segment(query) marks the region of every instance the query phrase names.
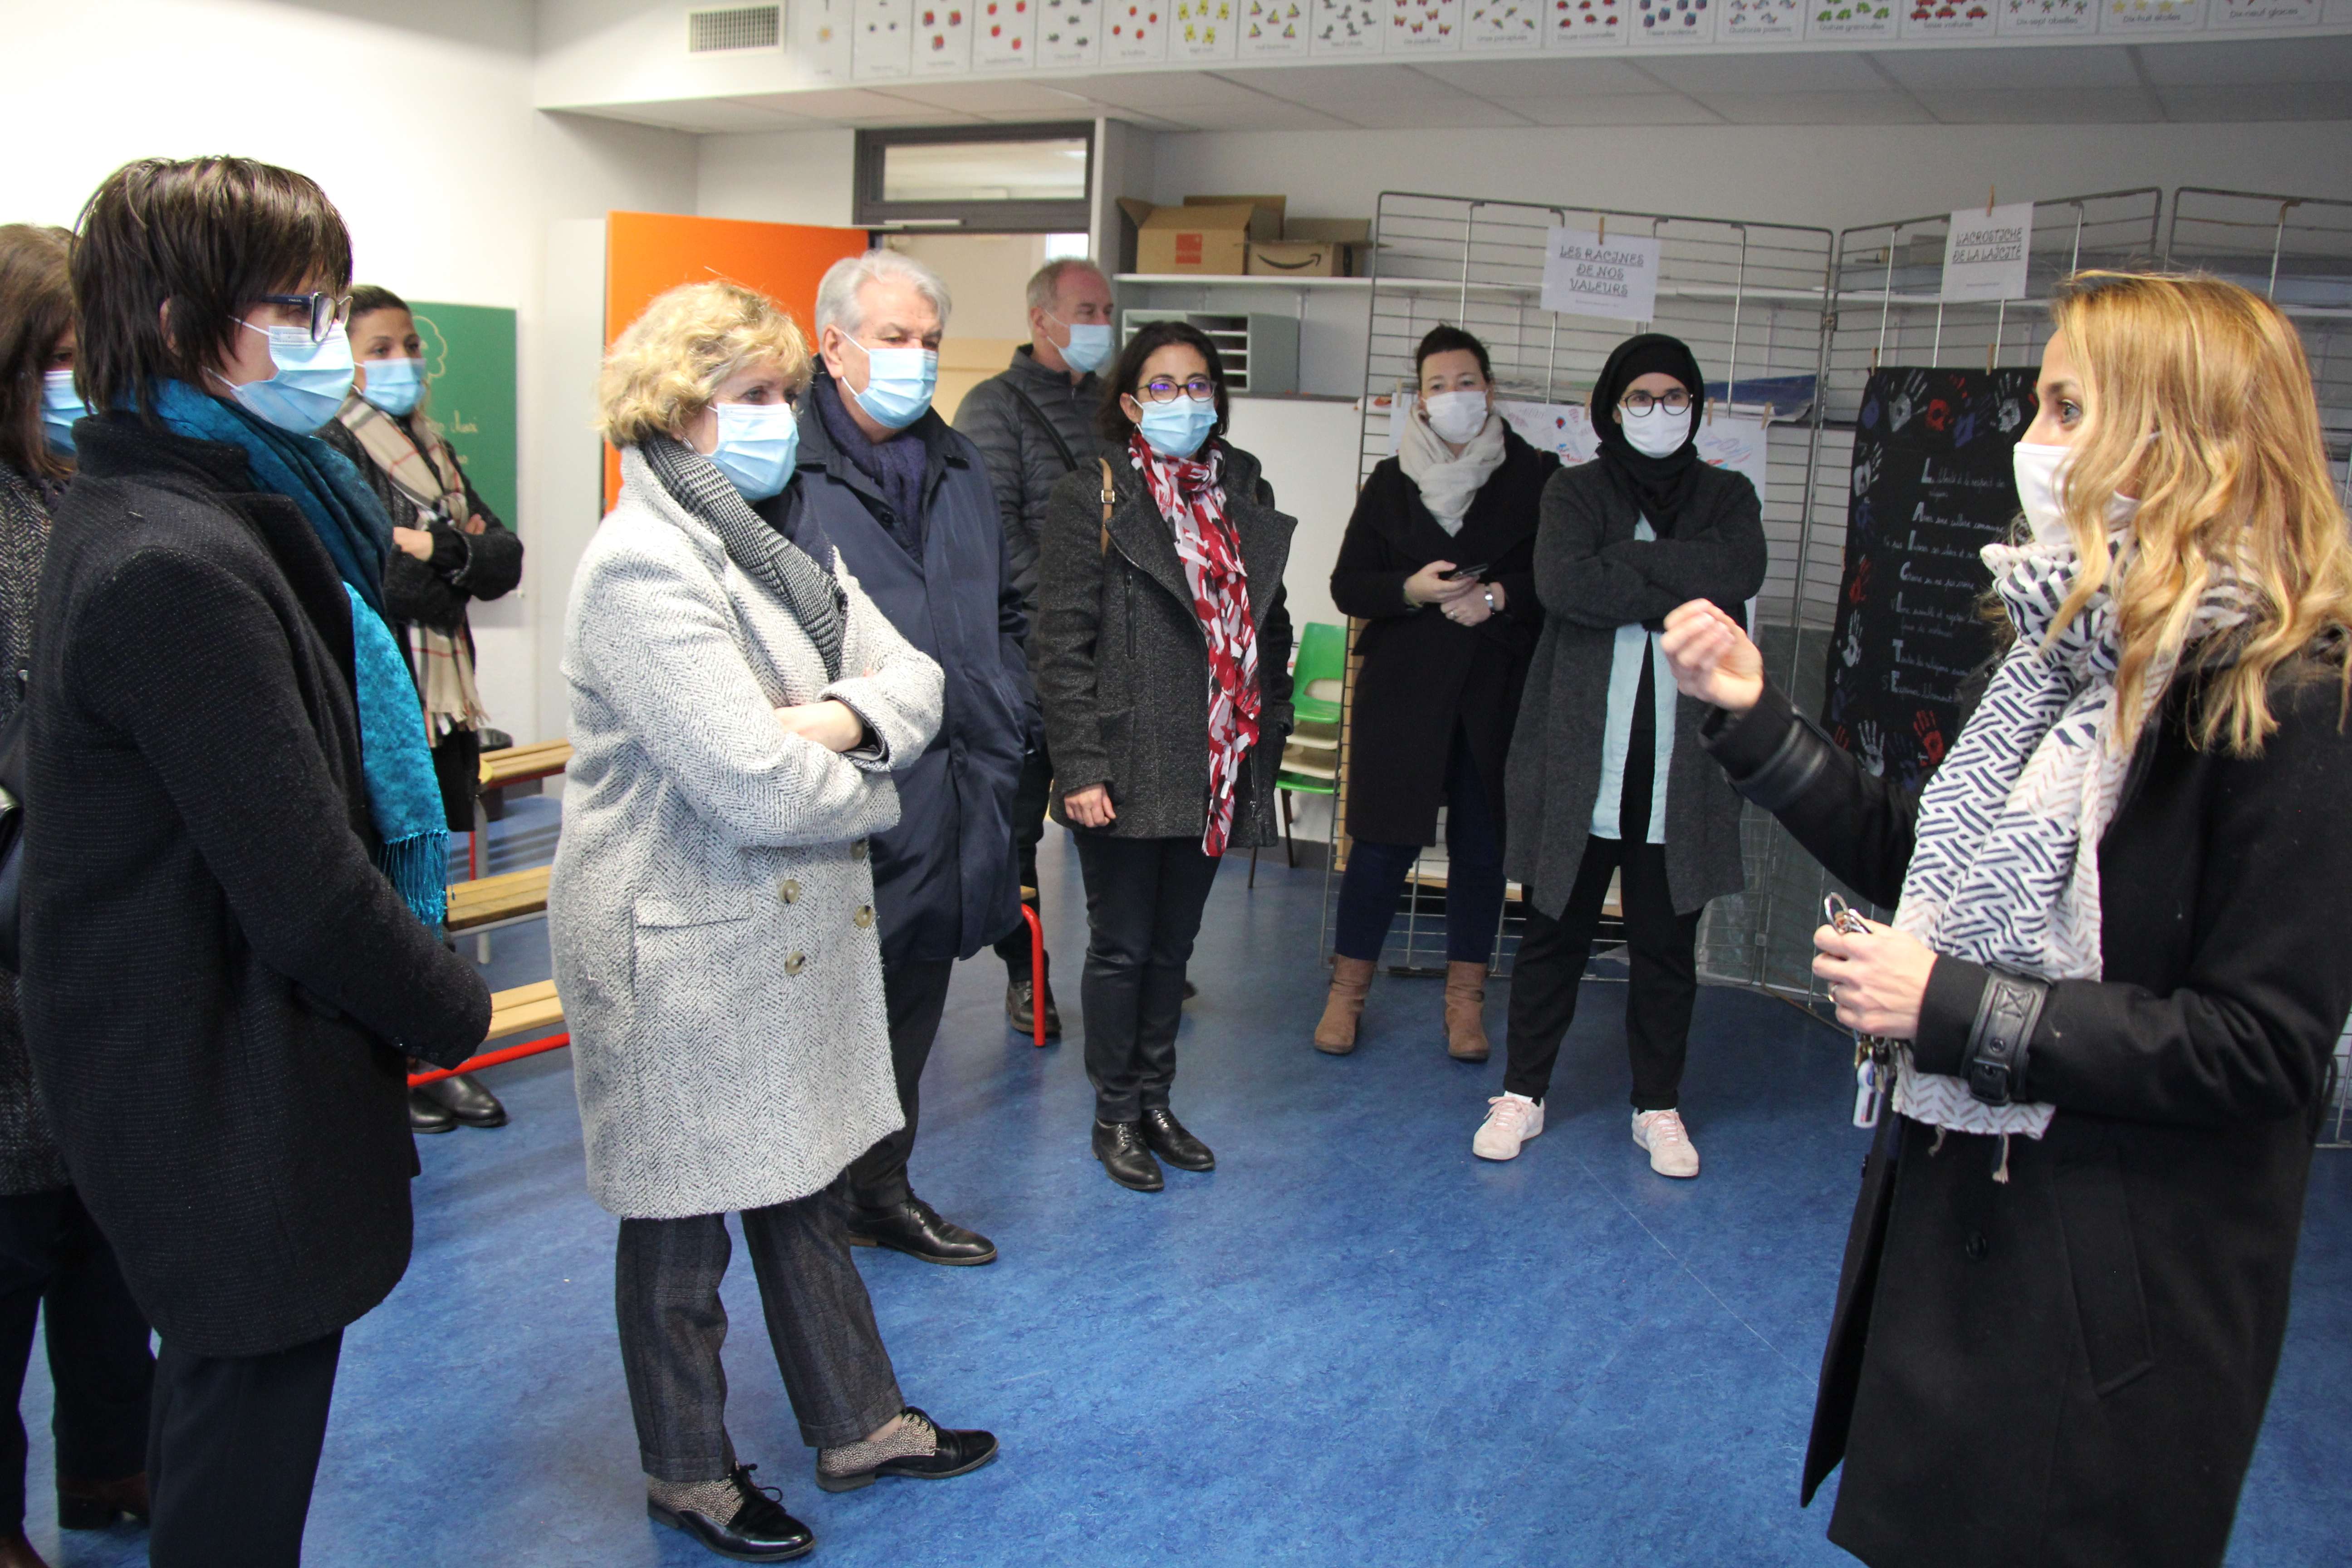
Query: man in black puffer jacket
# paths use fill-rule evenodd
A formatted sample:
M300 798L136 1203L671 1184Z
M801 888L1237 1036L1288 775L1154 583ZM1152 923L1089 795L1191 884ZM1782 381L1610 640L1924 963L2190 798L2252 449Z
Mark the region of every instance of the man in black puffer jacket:
M1102 397L1097 369L1107 363L1113 347L1112 289L1101 270L1088 259L1067 258L1048 261L1026 286L1031 342L1015 350L1009 369L970 391L957 414L956 428L981 448L1004 527L1010 569L1031 627L1036 626L1039 542L1052 487L1067 473L1095 465L1099 454L1094 425ZM1042 745L1027 758L1013 809L1023 886L1037 887L1036 858L1053 773L1052 759ZM1026 921L995 945L1008 968L1007 1014L1013 1028L1026 1034L1034 1029L1031 959ZM1049 982L1043 999L1048 1036L1059 1036L1060 1025Z

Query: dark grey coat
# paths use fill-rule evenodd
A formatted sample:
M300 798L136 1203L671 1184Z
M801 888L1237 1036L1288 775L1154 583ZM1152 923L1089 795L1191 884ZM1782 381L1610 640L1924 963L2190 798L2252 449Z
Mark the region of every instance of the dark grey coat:
M1556 919L1563 910L1586 849L1602 770L1606 698L1617 627L1656 621L1690 599L1708 598L1737 616L1762 584L1768 562L1759 500L1744 476L1706 467L1670 540L1637 541L1640 510L1597 460L1554 473L1543 491L1535 554L1535 590L1547 617L1528 677L1507 770L1507 875L1536 889L1538 909ZM1740 801L1698 742L1706 705L1678 697L1666 802L1665 859L1675 910L1685 914L1745 886L1739 835Z
M1107 526L1100 500L1100 468L1070 475L1055 486L1043 541L1039 622L1032 658L1056 773L1051 812L1066 827L1064 795L1094 784L1108 784L1117 816L1106 837L1198 838L1205 828L1208 795L1208 667L1206 647L1171 530L1130 462L1114 461L1115 506ZM1278 841L1274 798L1285 738L1292 726L1291 628L1282 581L1296 520L1277 510L1254 456L1225 446L1225 510L1239 540L1257 637L1262 731L1240 780L1230 847L1247 848Z
M18 674L29 667L35 602L49 535L48 511L41 489L32 479L0 462L0 724L5 724L21 707ZM15 982L0 975L0 1195L57 1190L69 1185L69 1178L47 1119L38 1103L24 1037Z
M1099 456L1113 455L1101 447L1093 424L1103 397L1099 377L1090 372L1074 384L1067 375L1038 365L1029 344L1015 350L1009 370L971 389L956 415L955 428L971 440L982 455L1003 523L1011 577L1033 628L1036 621L1039 545L1053 486L1076 468L1092 469Z

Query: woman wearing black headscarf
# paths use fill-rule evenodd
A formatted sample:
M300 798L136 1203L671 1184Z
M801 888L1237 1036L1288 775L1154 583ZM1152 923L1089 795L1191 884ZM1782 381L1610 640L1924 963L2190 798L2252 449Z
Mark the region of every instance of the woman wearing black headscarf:
M1678 696L1657 644L1664 615L1690 599L1709 599L1737 616L1763 583L1767 556L1758 495L1744 476L1702 462L1693 438L1704 416L1705 378L1686 344L1653 332L1622 342L1601 369L1589 405L1601 457L1553 475L1542 495L1534 582L1546 618L1528 680L1506 775L1507 875L1524 884L1527 922L1511 987L1505 1085L1473 1142L1478 1157L1507 1161L1543 1128L1543 1101L1612 875L1617 874L1632 963L1626 1028L1633 1071L1632 1136L1661 1175L1696 1177L1699 1159L1678 1114L1679 1089L1696 989L1696 935L1706 902L1743 888L1738 800L1695 739L1706 705Z

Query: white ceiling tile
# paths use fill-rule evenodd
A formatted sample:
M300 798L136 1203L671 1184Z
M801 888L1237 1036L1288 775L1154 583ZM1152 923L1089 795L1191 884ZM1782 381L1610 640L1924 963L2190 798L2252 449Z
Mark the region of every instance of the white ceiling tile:
M1225 80L1285 100L1340 112L1370 98L1391 99L1454 100L1465 96L1451 84L1399 64L1367 63L1360 65L1220 70Z
M1118 107L1150 110L1176 104L1194 109L1229 103L1243 107L1262 100L1264 95L1229 82L1206 71L1177 71L1122 73L1057 79L1057 84L1097 101Z
M1495 129L1525 127L1535 122L1497 104L1464 95L1450 99L1398 99L1369 94L1349 105L1330 110L1360 127L1387 129Z
M695 133L730 133L780 131L800 128L810 123L804 118L740 100L714 98L635 104L599 106L572 111L604 119Z
M1673 89L1698 95L1714 93L1762 94L1851 92L1885 92L1886 83L1864 55L1831 53L1757 55L1710 58L1645 55L1639 62L1641 68Z
M1640 124L1720 124L1720 117L1688 99L1671 93L1654 93L1643 96L1576 95L1539 98L1502 97L1492 100L1540 126L1591 126Z
M2206 123L2296 121L2339 121L2347 117L2346 87L2340 83L2293 83L2266 86L2257 92L2235 87L2161 87L2157 92L2169 120Z
M2145 46L2138 51L2150 80L2160 86L2234 86L2266 87L2276 84L2333 84L2337 91L2335 118L2352 117L2352 36L2289 39L2228 39L2205 37L2188 39L2189 47L2171 44Z
M1268 96L1253 95L1250 102L1223 102L1198 109L1180 105L1165 106L1153 111L1174 119L1197 121L1204 129L1260 131L1279 130L1346 130L1354 128L1348 120Z
M1919 90L1916 95L1941 122L1956 124L2133 123L2155 121L2165 118L2156 97L2137 86L2093 88L2066 92L2029 89Z
M1024 112L1037 118L1090 118L1096 106L1083 95L1045 81L1000 79L971 81L897 82L883 90L892 97L940 109L992 116Z
M737 98L734 101L838 124L978 122L975 116L895 96L891 91L844 89L755 95Z
M1509 98L1551 99L1581 94L1626 95L1661 92L1658 84L1624 61L1612 58L1560 58L1553 59L1466 60L1418 64L1413 68L1421 73L1451 83L1481 97L1496 100Z
M2057 94L2077 89L2137 85L2139 79L2126 46L2066 46L2038 47L1969 48L1884 51L1871 57L1897 80L1908 88L1948 90L2047 89Z
M1690 97L1732 123L1752 125L1896 124L1927 122L1931 117L1908 94L1885 90L1872 92L1805 92L1754 93L1725 92L1694 93Z

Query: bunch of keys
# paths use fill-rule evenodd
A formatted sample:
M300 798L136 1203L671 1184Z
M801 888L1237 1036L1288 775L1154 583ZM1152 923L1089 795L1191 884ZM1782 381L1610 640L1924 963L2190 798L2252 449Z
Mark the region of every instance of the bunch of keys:
M1852 1124L1866 1130L1878 1125L1885 1100L1892 1049L1885 1039L1855 1033L1856 1089ZM1868 934L1868 923L1835 891L1825 896L1823 905L1826 922L1839 931L1850 934Z

